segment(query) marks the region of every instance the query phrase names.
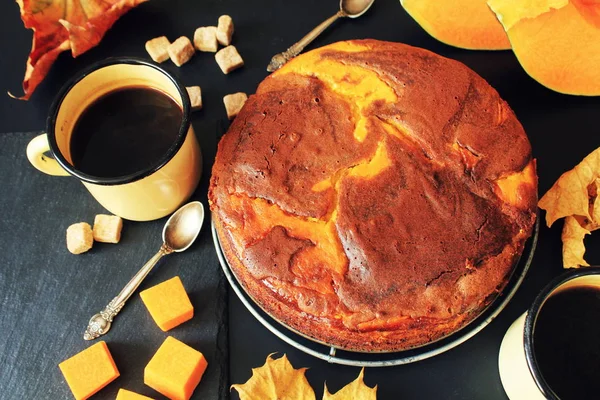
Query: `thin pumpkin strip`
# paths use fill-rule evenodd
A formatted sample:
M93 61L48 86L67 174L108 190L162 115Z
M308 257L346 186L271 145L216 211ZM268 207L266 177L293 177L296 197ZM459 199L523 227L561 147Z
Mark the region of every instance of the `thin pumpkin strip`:
M488 3L504 27L506 31L514 52L522 66L529 75L543 85L558 92L577 95L600 95L600 20L600 0L489 0Z
M487 5L486 0L458 0L450 1L428 0L401 0L401 4L410 15L432 36L440 41L453 46L467 49L496 50L510 49L510 43L503 28Z

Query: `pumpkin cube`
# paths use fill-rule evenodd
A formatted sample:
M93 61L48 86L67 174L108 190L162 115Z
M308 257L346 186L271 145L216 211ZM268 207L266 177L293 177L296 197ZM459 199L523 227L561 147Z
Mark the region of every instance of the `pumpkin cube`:
M172 400L188 400L199 383L203 374L207 367L207 362L203 354L189 346L170 336L168 336L147 365L144 370L144 383L165 396Z
M60 369L76 400L88 398L106 386L120 375L107 346L104 341L100 341L70 358L59 364Z
M150 314L161 330L167 331L189 320L193 317L194 310L183 285L179 277L177 276L141 292L140 295Z
M120 388L116 398L116 400L155 400L151 398L131 391L130 391Z

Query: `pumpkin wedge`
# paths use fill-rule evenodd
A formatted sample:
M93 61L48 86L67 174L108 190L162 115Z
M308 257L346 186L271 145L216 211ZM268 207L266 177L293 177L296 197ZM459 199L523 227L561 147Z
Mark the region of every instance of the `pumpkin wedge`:
M457 47L468 49L493 50L499 50L510 49L510 43L501 25L487 5L486 0L455 0L451 1L429 0L401 0L402 6L430 35L444 43Z
M558 92L577 95L600 95L600 0L489 0L488 3L506 30L514 52L522 66L529 75L543 85Z

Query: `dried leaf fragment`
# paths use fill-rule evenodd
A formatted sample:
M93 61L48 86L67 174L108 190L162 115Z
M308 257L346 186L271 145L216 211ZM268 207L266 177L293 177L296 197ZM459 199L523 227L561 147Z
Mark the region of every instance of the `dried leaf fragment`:
M23 82L24 95L20 99L27 100L47 74L51 66L61 52L71 49L74 58L98 44L108 29L124 14L130 9L148 0L16 0L19 5L22 19L26 28L30 28L34 31L32 48L27 61L25 76Z
M563 243L562 255L563 255L563 268L578 268L582 266L590 266L583 257L585 252L584 237L600 227L600 175L600 147L583 159L581 163L569 171L565 172L542 198L539 203L539 207L546 210L546 222L549 227L559 218L565 218L561 239Z
M575 167L572 170L565 172L539 201L539 207L546 210L546 222L549 227L558 219L569 216L580 216L592 220L592 216L590 213L590 204L589 189L591 185L596 185L596 181L600 176L600 146L587 156Z
M590 266L583 258L585 251L584 239L585 235L590 234L590 231L583 227L581 222L578 220L582 217L567 216L565 219L561 238L563 242L563 248L562 252L563 258L563 268L578 268L582 266Z
M261 367L253 369L252 377L245 384L234 384L230 388L237 390L241 400L315 400L315 393L305 377L306 368L294 369L285 354L279 359L272 359L272 354L267 357L265 364Z
M363 380L364 374L364 368L363 368L356 379L352 382L348 384L334 394L330 394L325 383L325 386L323 400L344 400L348 399L357 400L376 400L377 384L375 387L371 388L366 385Z

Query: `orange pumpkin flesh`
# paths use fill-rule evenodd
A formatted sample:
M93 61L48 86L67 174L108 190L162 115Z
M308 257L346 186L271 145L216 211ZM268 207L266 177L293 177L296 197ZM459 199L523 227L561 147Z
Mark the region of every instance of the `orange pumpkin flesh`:
M451 1L429 0L401 0L401 4L410 15L433 37L449 45L467 49L494 50L510 49L510 43L504 30L494 14L489 8L485 0L455 0Z
M512 9L511 5L520 0L489 0L490 7L497 13L499 19L504 25L516 56L527 73L541 84L551 89L565 94L588 95L600 95L600 0L576 0L564 1L564 5L554 6L539 9L539 14L535 16L536 10ZM547 0L547 4L559 2Z

